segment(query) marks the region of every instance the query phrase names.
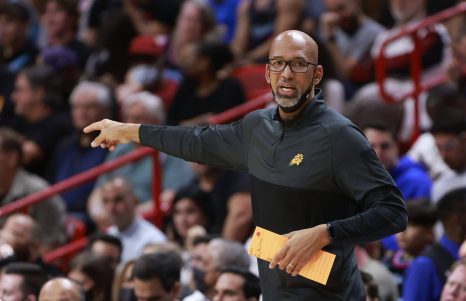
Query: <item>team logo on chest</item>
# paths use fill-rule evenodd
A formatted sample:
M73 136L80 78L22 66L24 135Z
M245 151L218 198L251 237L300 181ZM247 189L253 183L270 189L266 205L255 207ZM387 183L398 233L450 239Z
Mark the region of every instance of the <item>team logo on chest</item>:
M294 165L299 166L303 160L304 158L303 154L301 153L296 154L293 158L289 163L289 166L293 166Z

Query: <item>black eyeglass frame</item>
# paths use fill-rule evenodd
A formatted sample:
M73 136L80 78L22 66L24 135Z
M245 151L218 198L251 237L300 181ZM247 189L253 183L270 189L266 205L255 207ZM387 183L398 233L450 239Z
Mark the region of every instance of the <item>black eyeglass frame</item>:
M288 65L293 73L305 73L309 71L309 66L311 65L315 67L316 67L319 65L314 63L303 60L294 60L288 61L281 59L269 59L268 62L269 70L272 72L283 72L285 69L287 65ZM305 71L295 71L293 66L294 65L290 64L294 62L305 63L307 64L306 69ZM274 70L271 68L272 64L273 61L277 61L284 62L283 68L280 70Z

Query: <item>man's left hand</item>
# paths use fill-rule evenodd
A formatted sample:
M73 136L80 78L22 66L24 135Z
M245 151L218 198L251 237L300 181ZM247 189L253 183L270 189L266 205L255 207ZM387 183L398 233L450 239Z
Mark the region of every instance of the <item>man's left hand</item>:
M330 243L330 239L327 228L327 225L323 224L314 227L292 232L284 235L290 239L275 256L268 268L273 269L277 264L280 269L285 271L293 276L298 275L301 270L312 257L317 252Z

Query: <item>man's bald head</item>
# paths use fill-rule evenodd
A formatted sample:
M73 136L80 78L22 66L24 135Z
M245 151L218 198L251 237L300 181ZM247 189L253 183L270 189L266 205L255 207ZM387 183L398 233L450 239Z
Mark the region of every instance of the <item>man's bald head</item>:
M36 252L42 237L42 234L39 226L35 220L31 216L24 214L15 214L8 217L0 231L0 240L12 246L16 254L21 260L26 261L33 260L34 253Z
M304 50L307 57L311 62L317 63L318 59L318 46L316 42L307 34L303 32L296 30L289 30L281 33L274 38L271 45L269 54L269 58L272 58L275 52L284 48L297 47Z
M45 283L40 292L39 301L85 301L85 296L84 291L80 285L73 281L69 279L60 277L52 279Z

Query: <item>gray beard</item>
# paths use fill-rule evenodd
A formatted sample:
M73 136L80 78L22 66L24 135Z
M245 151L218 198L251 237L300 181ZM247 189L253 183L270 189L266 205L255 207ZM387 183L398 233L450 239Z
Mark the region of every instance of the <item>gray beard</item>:
M280 95L278 91L275 93L274 94L276 103L281 107L288 108L292 107L298 104L299 101L302 95L301 96L301 91L297 91L298 93L298 95L294 97L282 96Z

